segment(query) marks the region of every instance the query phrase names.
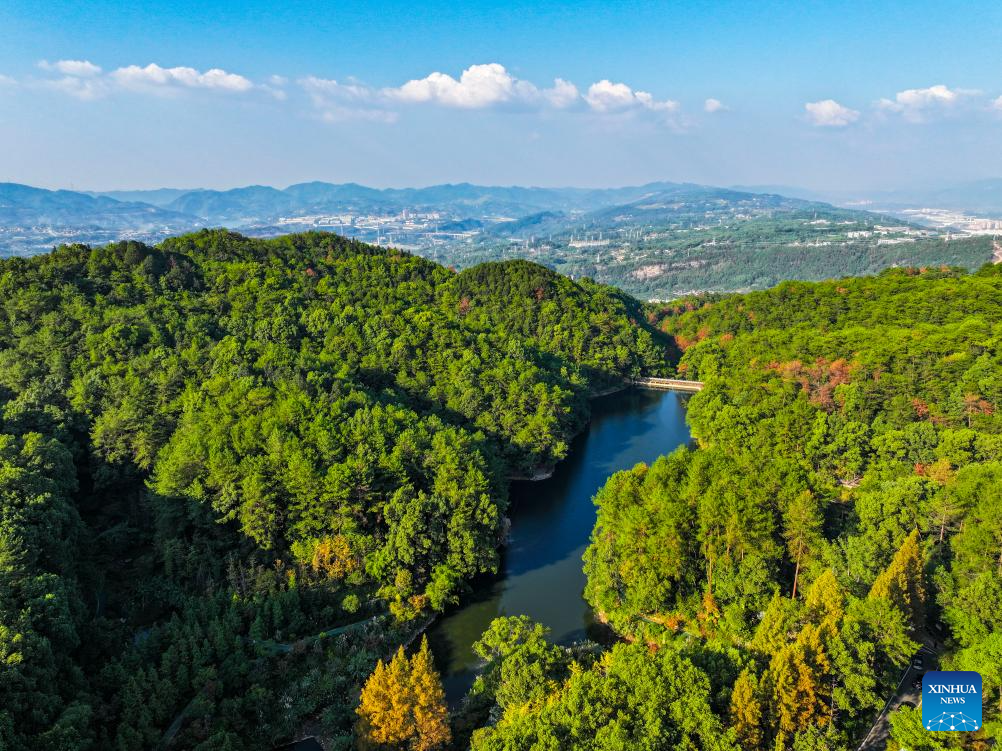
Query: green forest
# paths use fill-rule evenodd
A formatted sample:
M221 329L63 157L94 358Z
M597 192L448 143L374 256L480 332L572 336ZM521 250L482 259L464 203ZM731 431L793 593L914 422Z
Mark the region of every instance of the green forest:
M647 323L639 303L613 289L569 280L530 262L488 264L457 273L409 254L374 248L323 233L255 241L220 230L169 239L155 248L131 242L100 247L64 246L46 255L0 262L0 749L269 748L296 735L307 720L318 723L336 747L351 748L361 681L434 613L454 601L470 577L495 570L505 524L507 478L558 462L588 415L588 396L634 375L664 368L667 337Z
M260 241L217 229L173 238L156 245L63 246L44 256L0 261L0 750L273 749L309 733L333 750L564 750L854 751L921 643L934 644L943 668L979 670L985 681L985 727L975 733L929 733L912 707L891 717L891 750L989 749L1002 729L1002 277L998 269L900 269L832 282L786 282L766 291L645 305L612 287L566 277L527 261L490 262L458 272L409 254L315 232ZM553 466L589 419L589 398L639 375L675 375L706 384L687 404L693 445L611 477L596 498L597 520L585 558L586 599L615 636L606 644L555 645L543 625L515 613L495 621L473 647L484 665L467 697L450 713L422 630L478 577L496 571L506 529L508 480Z
M889 216L816 204L804 204L774 196L721 192L708 199L681 198L649 208L635 204L576 217L545 213L497 225L489 231L424 253L462 265L503 258L528 258L574 278L587 277L619 288L644 300L670 300L698 293L744 292L769 288L787 280L817 281L878 273L886 268L940 266L976 269L993 258L994 239L990 236L961 235L924 228Z
M767 291L714 299L693 298L649 309L649 321L671 335L681 350L678 375L706 383L687 408L695 445L613 476L597 496L598 518L585 559L586 599L625 641L597 659L577 659L525 626L490 657L488 676L478 687L494 723L473 733L475 749L569 748L614 749L628 748L855 749L921 643L934 646L942 669L976 670L983 676L985 724L977 733L926 732L918 709L904 706L891 715L890 749L987 749L1002 732L1002 420L1002 273L988 265L973 275L949 269L888 271L878 276L817 284L789 282ZM533 673L551 682L551 694L541 695Z

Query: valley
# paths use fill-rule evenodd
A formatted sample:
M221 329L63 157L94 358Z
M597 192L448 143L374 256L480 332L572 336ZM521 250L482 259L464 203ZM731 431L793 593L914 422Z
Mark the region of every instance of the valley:
M272 748L308 734L325 749L349 748L383 722L385 692L420 703L413 733L474 751L587 744L613 722L630 747L655 750L663 738L725 751L819 742L846 749L865 738L931 628L943 637L938 660L955 669L990 666L998 649L998 488L1000 480L999 269L907 268L822 283L788 281L768 290L648 304L585 278L573 280L525 260L490 261L457 271L409 254L318 232L259 240L215 229L168 239L155 247L127 241L4 260L0 309L1 645L9 656L0 688L0 732L9 747L28 747L59 734L71 748ZM917 731L917 712L903 705L888 714L880 732L899 745ZM681 384L696 393L623 389L635 383ZM548 480L510 482L509 478L556 467ZM985 671L986 691L1002 692L997 674ZM986 732L999 723L989 707Z

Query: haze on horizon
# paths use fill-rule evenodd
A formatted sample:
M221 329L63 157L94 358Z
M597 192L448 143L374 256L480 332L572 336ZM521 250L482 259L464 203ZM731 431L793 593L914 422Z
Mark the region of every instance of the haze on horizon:
M317 180L402 188L460 181L496 185L608 187L664 180L720 185L789 185L822 190L870 190L939 185L1002 176L1002 83L997 52L1002 42L1002 5L971 2L962 8L929 2L820 2L796 9L777 2L679 3L669 8L650 2L549 4L473 2L459 8L447 3L296 3L153 2L125 9L107 0L82 5L11 0L0 11L0 181L82 190L270 186Z

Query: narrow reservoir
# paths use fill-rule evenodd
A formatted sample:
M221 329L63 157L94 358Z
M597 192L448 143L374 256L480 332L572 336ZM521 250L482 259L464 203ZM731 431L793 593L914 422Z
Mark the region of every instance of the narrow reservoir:
M643 462L648 463L691 440L685 417L686 395L673 392L631 389L593 400L590 426L572 442L568 457L558 465L552 477L538 482L520 481L511 483L511 529L509 545L503 552L499 576L481 581L459 606L439 619L428 633L451 704L459 700L473 682L480 662L470 647L496 616L525 614L551 629L550 639L564 644L599 634L601 629L582 597L585 581L581 560L596 518L592 498L611 474Z

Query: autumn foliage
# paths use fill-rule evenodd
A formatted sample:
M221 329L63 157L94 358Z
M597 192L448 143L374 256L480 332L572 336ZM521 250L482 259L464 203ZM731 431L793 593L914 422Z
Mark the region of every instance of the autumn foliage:
M829 361L824 358L817 358L813 364L806 364L798 360L771 364L769 368L780 373L784 380L800 382L802 389L806 392L811 403L827 411L831 411L835 406L834 395L836 387L849 383L856 368L853 364L841 358Z
M323 538L317 545L312 558L311 565L314 571L329 579L338 580L342 579L359 568L358 558L352 552L347 538L341 534Z
M360 718L357 725L358 744L360 749L406 749L410 751L430 751L443 747L451 741L447 710L440 678L433 665L426 636L418 652L408 659L402 645L387 666L381 659L363 688L357 713Z

